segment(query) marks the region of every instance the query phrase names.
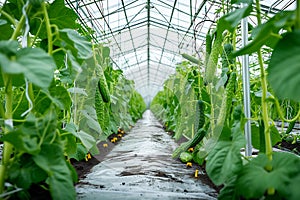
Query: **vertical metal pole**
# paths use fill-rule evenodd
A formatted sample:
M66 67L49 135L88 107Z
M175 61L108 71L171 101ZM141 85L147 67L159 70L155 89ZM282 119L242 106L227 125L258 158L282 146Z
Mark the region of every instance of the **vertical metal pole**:
M150 90L150 0L147 0L147 86L149 92ZM149 107L150 102L146 102Z
M245 155L247 156L251 156L252 154L251 130L251 122L250 120L251 116L250 105L251 107L250 96L250 88L249 67L249 55L244 55L242 58L242 65L243 85L243 90L244 106L244 110L245 116L247 120L244 129L245 133L246 143ZM243 46L247 45L248 41L248 18L243 18L241 26L242 30L241 35L242 33L242 42Z

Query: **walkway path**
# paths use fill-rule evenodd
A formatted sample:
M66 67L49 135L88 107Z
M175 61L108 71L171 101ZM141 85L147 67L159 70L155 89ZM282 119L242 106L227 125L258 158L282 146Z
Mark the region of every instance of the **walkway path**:
M215 199L217 198L211 197L216 195L214 190L208 186L203 184L201 180L191 177L191 170L186 168L185 165L171 158L172 151L178 146L173 139L164 130L159 122L155 118L148 109L143 115L143 119L139 120L129 133L127 133L115 148L107 155L105 160L94 167L91 172L86 178L80 181L76 188L78 195L78 199L120 199L124 200L141 199L162 199L166 200L181 199L201 199L206 200Z

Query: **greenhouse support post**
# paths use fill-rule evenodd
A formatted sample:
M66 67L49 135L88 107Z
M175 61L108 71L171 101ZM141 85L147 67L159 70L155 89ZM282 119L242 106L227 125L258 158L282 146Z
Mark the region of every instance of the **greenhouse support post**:
M252 151L251 130L251 124L250 117L251 119L250 105L251 107L250 100L250 90L249 69L249 54L248 56L247 54L242 56L242 67L243 85L243 89L244 107L244 111L246 119L246 123L244 128L246 143L245 154L246 156L250 156L252 155ZM247 45L248 39L248 22L247 18L244 18L241 23L242 30L241 35L242 33L242 44L243 46Z

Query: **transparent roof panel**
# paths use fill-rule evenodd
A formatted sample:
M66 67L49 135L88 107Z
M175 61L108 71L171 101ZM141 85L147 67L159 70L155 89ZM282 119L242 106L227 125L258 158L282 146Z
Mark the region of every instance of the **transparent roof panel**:
M149 103L157 91L161 89L164 82L175 70L176 64L182 61L182 53L193 55L201 56L205 44L204 41L205 35L219 16L218 11L221 5L222 0L133 0L116 0L112 1L106 0L99 1L93 0L67 0L69 6L76 10L80 17L82 22L95 30L95 37L100 42L106 43L111 49L111 57L118 68L122 69L126 77L135 81L136 88ZM266 13L271 15L282 9L294 9L295 5L295 0L261 0L261 7ZM255 20L250 18L249 22L255 24Z
M211 20L214 20L216 16L213 14L218 8L208 1L160 0L134 0L112 1L76 1L68 0L69 6L76 10L83 22L95 30L95 36L99 42L105 42L111 49L111 56L116 66L123 70L126 77L135 81L136 89L142 94L145 99L150 99L162 88L163 82L167 79L169 75L175 72L176 63L183 61L180 53L195 54L211 23L203 22L203 18L207 18L209 11ZM199 31L194 31L196 27ZM199 41L195 40L196 37Z
M181 53L200 56L205 48L205 36L208 30L213 26L215 21L221 15L218 11L221 5L222 0L65 0L66 4L78 14L81 22L91 28L95 31L92 37L98 42L104 43L111 48L111 57L114 63L114 67L122 69L127 78L135 81L136 88L142 95L148 103L157 92L161 89L164 82L169 76L175 72L176 64L182 61ZM262 10L270 16L280 10L287 9L294 9L296 4L294 0L260 0ZM249 23L255 25L256 20L250 16ZM6 0L0 0L1 5Z

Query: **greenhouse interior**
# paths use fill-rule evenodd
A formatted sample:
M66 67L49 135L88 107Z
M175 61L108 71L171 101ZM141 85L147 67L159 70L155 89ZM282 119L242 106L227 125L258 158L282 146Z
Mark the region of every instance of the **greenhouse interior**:
M48 199L62 200L77 199L153 199L288 200L300 200L300 0L114 0L0 0L0 100L0 199L31 199L35 200Z

